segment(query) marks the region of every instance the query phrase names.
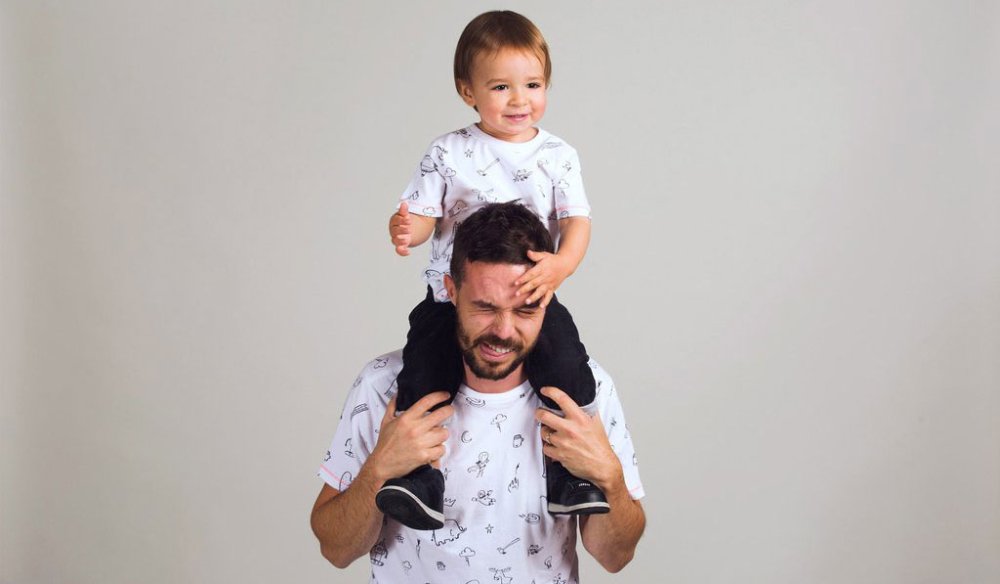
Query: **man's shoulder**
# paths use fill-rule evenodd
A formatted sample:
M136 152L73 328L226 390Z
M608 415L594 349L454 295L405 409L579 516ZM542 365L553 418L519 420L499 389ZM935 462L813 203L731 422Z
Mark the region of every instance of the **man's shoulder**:
M376 357L364 365L353 383L351 392L355 397L355 399L362 398L367 401L378 395L378 402L384 406L395 394L397 390L396 379L403 366L402 350L396 350Z
M614 382L610 374L595 359L591 358L588 363L593 373L597 387L596 388L596 400L603 400L608 398L615 394L616 390Z

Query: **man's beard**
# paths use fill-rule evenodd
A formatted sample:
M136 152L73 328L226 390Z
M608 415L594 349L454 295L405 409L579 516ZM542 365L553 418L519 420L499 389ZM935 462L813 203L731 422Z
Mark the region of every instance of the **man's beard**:
M493 334L486 334L472 340L459 322L457 327L458 339L464 361L476 377L493 381L497 381L505 378L517 369L524 361L534 347L537 337L530 347L525 348L523 344L513 340L503 340ZM479 358L476 349L482 342L503 349L510 348L515 358L508 364L496 364L485 362Z

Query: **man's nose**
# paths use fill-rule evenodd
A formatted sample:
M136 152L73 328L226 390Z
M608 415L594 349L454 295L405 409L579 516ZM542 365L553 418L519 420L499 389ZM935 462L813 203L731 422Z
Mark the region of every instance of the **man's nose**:
M506 339L511 338L514 334L513 317L507 313L500 313L495 318L492 332L498 337L502 339Z

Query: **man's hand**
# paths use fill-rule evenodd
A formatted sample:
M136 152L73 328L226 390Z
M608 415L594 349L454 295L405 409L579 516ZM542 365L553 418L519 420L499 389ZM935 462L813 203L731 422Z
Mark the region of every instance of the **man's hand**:
M407 256L411 253L409 249L412 241L412 229L413 223L408 210L408 204L403 202L396 213L391 216L389 224L389 231L391 240L395 248L396 253L401 256Z
M536 264L515 281L515 285L520 286L517 292L518 295L529 295L525 304L532 304L541 300L541 307L546 307L551 300L552 296L562 283L572 272L566 260L557 254L528 250L528 258Z
M606 432L599 416L591 417L585 412L564 392L554 387L543 387L541 393L556 402L564 413L565 419L540 407L536 412L536 419L542 424L541 433L543 440L543 454L562 463L573 475L590 481L605 491L616 481L620 481L623 473L621 465L608 440Z
M401 477L421 465L437 462L445 453L444 443L448 437L448 430L441 425L454 413L454 407L448 405L428 413L433 406L450 398L449 392L439 391L423 397L404 413L396 417L395 397L389 402L384 416L381 422L378 441L366 463L376 473L380 483L388 479Z

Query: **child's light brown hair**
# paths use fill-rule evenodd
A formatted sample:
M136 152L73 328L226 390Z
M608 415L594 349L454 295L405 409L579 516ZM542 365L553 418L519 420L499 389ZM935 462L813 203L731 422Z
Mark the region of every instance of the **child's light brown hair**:
M482 14L473 19L464 29L457 44L454 61L454 74L456 89L461 96L461 83L471 84L472 72L476 57L482 54L494 55L503 49L520 49L535 55L543 65L546 86L550 85L551 69L548 46L539 29L527 18L513 11L490 11Z

